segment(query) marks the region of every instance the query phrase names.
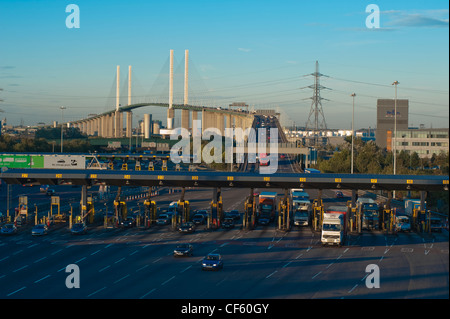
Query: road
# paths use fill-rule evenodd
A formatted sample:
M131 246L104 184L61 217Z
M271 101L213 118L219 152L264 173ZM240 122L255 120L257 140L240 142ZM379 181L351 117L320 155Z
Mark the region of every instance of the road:
M231 230L206 231L201 225L194 234L181 234L171 231L169 226L153 227L147 230L91 228L86 235L72 236L66 228L57 229L43 237L32 237L29 232L21 232L14 236L0 238L0 298L14 299L29 298L47 299L74 298L88 299L119 298L146 299L249 299L272 298L276 299L361 298L449 298L449 283L448 232L425 237L410 233L387 236L381 232L368 232L352 236L347 246L339 248L321 247L319 233L314 233L308 228L295 228L289 232L278 232L273 225L245 232L239 226ZM201 258L211 252L218 252L223 255L225 263L224 269L217 272L206 272L201 270ZM222 189L223 200L226 210L243 207L243 189ZM207 208L213 190L186 191L186 199L190 201L193 209ZM377 265L380 270L380 288L366 288L366 267L369 263ZM77 264L80 270L80 288L67 288L65 283L69 273L64 272L68 264ZM194 244L194 257L176 258L171 255L176 244L187 242ZM178 198L179 194L175 193L156 197L157 202L166 204ZM323 192L324 197L332 197L333 193Z

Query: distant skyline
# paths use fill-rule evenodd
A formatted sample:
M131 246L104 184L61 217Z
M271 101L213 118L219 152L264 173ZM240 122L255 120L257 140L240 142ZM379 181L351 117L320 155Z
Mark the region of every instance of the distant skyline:
M315 61L319 62L321 73L329 77L321 77L321 84L327 88L322 91L323 108L328 128L351 129L352 103L351 93L355 93L355 128L376 128L376 99L394 98L393 82L398 80L398 99L409 99L409 125L439 128L449 128L449 1L333 1L245 1L119 1L50 1L0 0L0 110L0 118L7 118L8 124L18 125L22 119L26 126L62 120L60 106L64 106L64 120L75 120L114 109L115 105L115 88L116 66L121 65L121 103L126 105L128 66L132 66L132 103L148 100L168 101L168 66L169 50L173 48L176 62L175 103L182 103L184 60L184 50L189 49L190 104L227 107L233 102L245 102L255 108L276 108L281 112L283 124L302 126L306 125L311 105L312 90L307 87L313 84ZM380 10L380 28L369 29L366 25L366 6L376 4ZM80 28L67 28L66 19L70 14L65 11L68 4L76 4L80 11ZM148 107L135 112L134 126L144 113L152 113L154 119L166 120L166 109ZM179 116L174 123L179 125Z

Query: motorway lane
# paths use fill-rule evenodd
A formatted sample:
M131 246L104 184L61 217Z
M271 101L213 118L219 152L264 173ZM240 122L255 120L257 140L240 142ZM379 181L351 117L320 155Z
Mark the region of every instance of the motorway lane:
M211 299L228 298L411 298L448 298L448 242L443 235L438 234L434 239L425 239L415 234L401 234L397 236L386 236L379 232L354 236L348 247L321 247L318 234L312 233L309 228L296 229L286 233L279 232L271 226L251 231L244 231L237 228L229 231L222 230L184 235L168 231L168 227L156 228L145 231L135 229L129 230L93 230L86 236L66 236L54 233L45 240L30 242L24 240L2 242L0 293L5 298L201 298ZM204 272L200 270L200 261L203 256L212 251L223 253L226 267L220 272ZM81 273L81 289L67 289L64 284L66 275L65 266L70 263L78 263ZM381 289L369 289L365 287L365 267L370 263L378 264L381 271ZM173 258L172 251L177 243L191 241L195 246L195 256L186 258Z
M73 236L65 229L57 230L45 237L35 238L28 233L21 233L16 236L0 238L0 298L202 298L212 299L227 298L408 298L448 298L448 234L435 234L431 237L422 237L414 233L395 236L386 236L380 232L365 232L360 236L354 236L347 247L320 247L320 233L314 233L308 228L296 228L287 233L276 231L273 225L265 228L259 226L253 231L245 231L238 229L207 232L202 225L195 234L184 235L170 231L168 226L146 230L132 229L128 230L92 229L85 236ZM220 272L201 272L200 259L211 251L223 253L226 267ZM244 198L242 189L222 189L225 210L236 208L242 210ZM186 199L190 200L192 209L202 209L209 206L212 190L186 191ZM81 289L69 289L65 287L65 267L71 263L79 264L81 274ZM381 289L368 289L365 285L365 268L370 262L379 265L381 274ZM195 256L186 258L173 258L172 252L177 242L192 242L195 246ZM165 206L179 198L179 192L154 198ZM324 198L334 194L323 191Z

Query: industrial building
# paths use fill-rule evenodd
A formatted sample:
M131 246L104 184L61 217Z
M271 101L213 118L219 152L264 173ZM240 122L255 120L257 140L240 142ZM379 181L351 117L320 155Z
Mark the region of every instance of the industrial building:
M397 130L397 138L394 138L394 141L397 153L403 151L410 153L416 152L420 158L430 158L434 154L438 154L442 152L449 152L449 128L422 128L420 129Z
M408 99L396 99L397 106L395 106L395 99L377 99L377 113L376 142L377 145L382 148L387 148L388 152L392 150L392 140L395 129L395 121L396 123L396 128L397 132L400 130L408 130L408 121L409 103Z

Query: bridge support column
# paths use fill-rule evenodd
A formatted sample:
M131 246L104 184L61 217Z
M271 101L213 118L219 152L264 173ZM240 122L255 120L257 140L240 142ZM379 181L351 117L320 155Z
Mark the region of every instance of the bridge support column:
M185 129L189 130L189 121L190 123L189 115L190 112L191 111L182 109L181 112L181 127Z
M127 112L126 113L126 137L129 138L132 136L132 113L133 112L129 111Z
M193 133L194 130L194 124L197 119L198 121L198 111L192 111L191 116L191 126L190 126L192 130Z
M107 137L109 138L114 137L114 117L113 112L106 116L108 116L107 127Z
M221 133L223 137L224 134L224 116L222 114L218 113L212 113L214 114L216 126L215 126Z
M169 107L167 111L167 129L173 129L174 124L175 110L171 107Z
M106 132L106 126L107 128L106 124L107 120L106 122L106 116L102 116L101 119L101 131L100 129L101 133L100 136L102 137L106 137L107 133Z

